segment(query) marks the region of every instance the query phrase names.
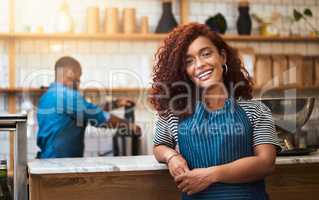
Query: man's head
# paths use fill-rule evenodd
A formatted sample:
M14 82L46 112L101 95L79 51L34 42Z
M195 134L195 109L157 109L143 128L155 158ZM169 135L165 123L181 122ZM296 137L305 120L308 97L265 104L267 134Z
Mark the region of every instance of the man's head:
M75 89L79 89L80 81L81 73L82 75L81 67L80 63L75 59L71 57L67 56L63 57L62 57L56 61L55 68L55 78L56 82L62 83L68 87Z

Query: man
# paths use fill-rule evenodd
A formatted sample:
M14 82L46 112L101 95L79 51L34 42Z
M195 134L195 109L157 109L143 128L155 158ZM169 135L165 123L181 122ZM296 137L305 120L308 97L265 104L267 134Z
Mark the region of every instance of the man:
M37 113L39 128L37 136L37 144L41 150L36 157L41 158L51 158L74 157L82 157L84 149L84 135L85 129L88 123L97 127L111 127L115 128L120 127L129 127L132 132L137 135L140 135L141 131L140 127L134 124L129 123L107 112L110 107L108 104L103 105L103 109L86 101L81 95L78 90L79 89L81 73L81 65L77 60L71 57L62 57L55 63L55 82L51 84L47 91L40 99ZM124 106L132 103L131 101L124 99L117 101L118 106Z

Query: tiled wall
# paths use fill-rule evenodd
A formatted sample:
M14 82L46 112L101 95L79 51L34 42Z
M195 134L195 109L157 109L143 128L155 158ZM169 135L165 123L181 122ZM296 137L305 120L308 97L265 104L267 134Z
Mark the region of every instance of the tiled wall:
M319 1L315 0L250 0L250 12L258 15L261 17L268 17L274 12L280 13L282 17L276 22L275 26L279 31L283 35L288 35L291 29L293 34L300 34L304 35L308 34L311 29L302 21L290 25L288 18L293 16L293 9L296 9L302 12L305 8L309 8L313 11L314 17L309 20L315 27L319 27ZM190 17L191 21L196 21L204 23L208 16L212 16L219 12L225 16L228 25L228 29L227 33L237 33L236 23L238 16L238 10L237 8L238 4L238 0L192 0L190 4ZM258 33L257 29L258 25L254 19L253 21L253 33Z
M9 30L9 0L2 0L0 4L0 32L8 32Z
M0 41L0 87L7 87L8 85L8 60L7 47L7 43L4 41Z
M16 67L17 71L17 86L27 86L34 87L47 86L54 80L54 64L59 57L66 55L72 56L79 60L82 66L83 71L82 82L82 87L134 87L147 87L149 83L153 58L155 50L158 46L158 42L137 42L87 41L77 41L27 40L22 40L17 42L16 54L17 58Z
M275 26L281 35L289 35L289 31L291 28L293 34L307 35L310 31L310 29L303 20L300 21L291 25L287 19L288 16L292 17L294 8L301 11L305 8L311 8L314 15L309 21L316 27L319 27L319 1L315 0L250 0L250 12L265 17L270 16L272 12L279 12L283 17L276 21ZM238 0L225 0L221 1L217 0L190 0L190 21L194 21L204 23L209 16L213 16L219 12L225 16L228 26L227 34L237 34L236 24L238 16ZM310 42L309 43L289 42L231 42L232 45L241 48L252 47L256 53L265 54L279 54L284 53L291 54L314 55L319 55L319 44ZM258 34L258 23L253 19L253 29L252 34Z
M309 33L310 29L303 21L291 24L287 18L292 16L293 8L301 11L305 8L311 8L313 12L314 16L308 20L316 27L319 27L319 2L316 0L250 0L250 13L254 13L262 17L269 17L272 12L279 12L282 16L275 24L281 34L286 35L290 32L294 34L300 34L304 35ZM154 31L161 14L161 0L82 0L80 5L77 0L68 0L71 15L75 22L75 32L86 32L86 9L90 6L98 6L100 9L100 24L102 29L103 25L104 13L105 7L117 7L121 10L126 7L132 7L136 8L137 19L139 23L140 16L149 16L151 31ZM47 0L43 1L33 0L16 0L16 31L34 30L38 26L43 26L46 32L55 32L55 24L56 14L62 0ZM204 23L207 18L219 12L223 14L227 20L228 28L227 33L236 33L236 23L238 16L238 0L190 0L190 21L195 21ZM179 20L179 1L175 0L173 6L173 10L177 20ZM253 33L257 33L257 23L253 19ZM34 18L34 13L41 17ZM8 15L6 10L2 15ZM6 24L4 19L1 24ZM24 10L24 12L19 11Z
M161 12L161 0L81 0L80 4L78 0L68 0L69 5L70 9L70 14L75 22L75 32L86 32L86 25L85 21L87 8L90 6L98 6L100 9L100 22L101 30L103 26L104 12L106 7L118 7L121 12L123 8L130 7L136 8L136 14L138 24L141 16L148 16L149 18L150 28L153 32L159 19ZM43 1L33 0L15 0L19 2L16 9L17 13L16 22L17 25L16 30L21 31L28 29L27 26L32 27L43 26L45 31L50 32L55 32L55 17L62 0L47 0ZM179 20L178 13L179 13L177 4L174 4L173 10L177 14L176 19ZM35 11L40 17L34 18L33 15ZM26 12L18 12L23 9Z
M16 45L16 62L17 86L26 86L35 87L46 86L53 81L53 69L55 61L63 55L72 55L81 62L83 68L82 87L147 87L149 83L154 52L158 46L158 42L150 41L95 41L53 40L17 40ZM103 20L105 6L109 6L122 8L127 7L135 7L137 11L137 19L144 15L149 17L151 31L154 31L162 11L161 10L161 0L80 0L69 0L70 13L75 21L75 32L86 32L86 10L88 6L99 6L100 10L101 28ZM62 0L16 0L15 30L19 32L29 30L41 25L46 32L54 32L54 17ZM228 33L236 33L236 20L238 16L237 5L237 0L190 0L190 21L204 22L209 16L220 12L225 15L229 28ZM231 45L241 48L252 47L256 53L319 55L319 44L310 42L306 43L298 42L230 42ZM305 7L311 7L315 17L310 22L319 28L319 0L251 0L251 13L270 13L275 10L285 16L291 15L293 8L303 9ZM153 128L155 116L153 111L147 106L146 96L142 95L139 99L133 95L138 102L136 114L137 121L142 127L144 131L142 148L144 153L151 153ZM91 127L86 132L86 156L95 156L101 153L111 150L111 143L112 130L97 130ZM29 158L33 158L37 150L36 143L36 137L37 123L35 119L35 113L31 111L28 126L28 138ZM0 7L0 32L8 32L8 0L3 0ZM7 71L6 67L7 59L7 46L5 42L0 41L1 70ZM0 152L6 156L8 152L7 137L4 133L0 138ZM304 34L309 31L308 27L304 27L304 22L292 25L294 33ZM283 20L279 20L277 25L282 34L289 34L289 26ZM0 77L1 88L6 86L8 76L1 72ZM6 97L0 94L0 109L6 110ZM173 8L175 16L179 21L179 12L178 1L174 1ZM19 108L25 99L21 96L17 104ZM253 22L253 33L257 33L257 24ZM119 110L114 113L123 116L123 110ZM35 18L34 13L40 16ZM32 98L35 103L36 97ZM110 77L111 72L114 76Z
M9 148L9 132L0 131L0 160L8 160L9 158L10 153Z
M8 78L7 80L8 74L8 67L7 63L8 59L7 52L6 42L2 41L0 41L0 87L7 87L8 85ZM0 160L3 159L8 159L9 153L9 147L8 142L9 144L8 136L8 132L6 132L0 131ZM0 113L3 113L7 111L7 95L2 93L1 95L0 93ZM3 20L3 16L1 18L0 27L1 30L4 30ZM2 16L2 6L1 9L1 17Z

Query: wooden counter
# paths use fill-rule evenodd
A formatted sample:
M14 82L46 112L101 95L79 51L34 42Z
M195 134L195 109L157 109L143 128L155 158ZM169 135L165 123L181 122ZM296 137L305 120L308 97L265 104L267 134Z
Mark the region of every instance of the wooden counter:
M102 199L135 200L158 200L156 199L175 200L180 199L180 195L165 165L158 163L153 156L136 156L132 157L110 157L88 158L66 159L34 160L28 163L30 200L74 200L97 200ZM278 157L276 161L276 169L272 176L266 179L268 192L272 200L280 199L291 200L300 200L313 199L319 195L319 151L314 154L309 156L293 157Z

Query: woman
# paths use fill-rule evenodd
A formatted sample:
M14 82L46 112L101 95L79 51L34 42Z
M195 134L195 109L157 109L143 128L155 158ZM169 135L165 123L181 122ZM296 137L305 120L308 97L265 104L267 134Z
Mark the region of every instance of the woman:
M264 182L264 177L273 172L276 155L276 147L280 148L278 143L270 110L264 104L252 100L252 84L251 79L241 63L236 50L232 48L217 34L209 30L207 26L195 23L191 23L177 28L171 32L157 52L153 78L151 103L159 113L159 119L156 124L156 131L154 139L154 154L158 161L167 163L169 170L182 194L182 199L267 199Z

